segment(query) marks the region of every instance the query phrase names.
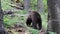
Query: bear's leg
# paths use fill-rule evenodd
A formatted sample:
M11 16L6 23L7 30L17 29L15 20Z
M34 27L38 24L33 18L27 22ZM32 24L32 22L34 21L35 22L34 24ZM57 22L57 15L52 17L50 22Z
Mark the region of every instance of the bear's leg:
M36 22L32 22L32 27L35 29L37 29L37 25Z
M32 22L31 18L27 18L26 24L28 25L26 26L30 26L31 22Z
M40 31L42 27L42 23L40 21L38 24L39 29Z
M27 26L30 26L31 22L27 22L29 21L26 22Z

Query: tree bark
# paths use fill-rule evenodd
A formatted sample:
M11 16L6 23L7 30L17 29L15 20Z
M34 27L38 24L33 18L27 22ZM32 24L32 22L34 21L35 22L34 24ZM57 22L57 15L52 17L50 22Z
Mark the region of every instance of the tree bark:
M1 7L1 0L0 1L0 34L4 34L3 22L3 13Z
M48 31L57 32L55 33L60 34L60 0L47 0L49 12L48 11L50 18L47 19L49 19L48 22Z
M30 6L30 0L24 0L24 10L29 11L31 10L31 6L30 8L31 4ZM29 13L30 12L28 12L28 13Z
M39 13L43 12L44 8L43 1L42 0L38 0L38 11Z

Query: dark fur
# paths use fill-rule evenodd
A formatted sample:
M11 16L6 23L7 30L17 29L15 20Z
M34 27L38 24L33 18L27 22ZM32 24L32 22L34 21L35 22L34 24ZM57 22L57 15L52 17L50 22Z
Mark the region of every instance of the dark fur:
M27 26L31 26L30 25L32 21L31 16L29 15L26 22Z
M30 15L28 16L26 23L28 27L29 25L31 25L32 22L32 26L33 28L38 29L40 30L42 28L42 20L41 20L41 17L40 14L38 12L34 12L34 11L33 12L30 12ZM38 24L38 25L37 25ZM38 27L37 27L38 26Z

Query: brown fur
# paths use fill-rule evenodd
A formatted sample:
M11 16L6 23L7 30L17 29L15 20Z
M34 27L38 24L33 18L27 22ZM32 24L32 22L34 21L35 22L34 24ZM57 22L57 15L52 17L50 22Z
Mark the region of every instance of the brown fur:
M42 20L41 20L41 17L40 14L37 12L36 11L32 11L32 12L31 11L27 19L26 24L29 24L27 26L30 25L32 23L32 27L36 29L38 28L38 29L41 29L42 28ZM37 25L37 24L39 24ZM37 26L39 26L37 27Z

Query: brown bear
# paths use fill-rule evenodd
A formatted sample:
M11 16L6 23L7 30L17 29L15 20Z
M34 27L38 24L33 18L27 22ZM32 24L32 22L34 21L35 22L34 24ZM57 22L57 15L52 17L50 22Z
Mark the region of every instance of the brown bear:
M32 27L35 29L39 29L39 31L42 27L42 22L40 14L36 11L30 11L30 13L28 17L27 18L26 22L27 26L31 25L32 22Z

